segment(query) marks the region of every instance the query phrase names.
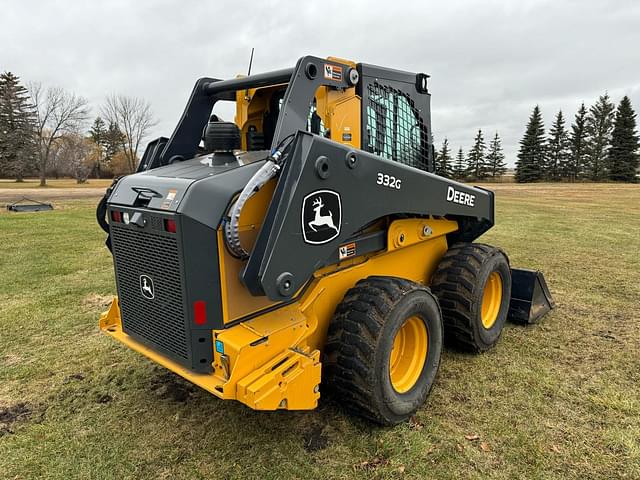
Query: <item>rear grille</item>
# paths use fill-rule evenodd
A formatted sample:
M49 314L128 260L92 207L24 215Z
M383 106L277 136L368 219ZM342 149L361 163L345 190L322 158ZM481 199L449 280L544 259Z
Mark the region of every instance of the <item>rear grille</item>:
M184 314L184 303L182 291L181 268L178 243L175 237L155 233L135 227L129 227L115 223L110 226L120 301L121 313L124 332L138 337L143 341L178 359L189 361L189 352ZM141 289L141 275L150 277L153 283L154 299L144 298ZM155 225L152 220L149 226Z

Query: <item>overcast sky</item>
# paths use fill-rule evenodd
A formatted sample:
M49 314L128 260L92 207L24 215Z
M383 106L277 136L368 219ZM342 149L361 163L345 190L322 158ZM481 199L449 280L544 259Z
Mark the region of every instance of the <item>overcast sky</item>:
M402 1L367 2L351 1L150 1L0 1L0 71L11 70L25 82L40 81L46 86L61 86L88 98L96 114L107 93L120 93L149 100L159 123L152 136L170 136L196 79L203 76L226 78L246 72L251 46L256 48L253 73L292 66L300 55L333 56L431 74L432 122L437 147L446 135L454 149L469 147L478 128L489 138L496 130L502 136L509 163L513 163L530 109L539 103L548 127L559 107L571 118L582 100L589 106L606 89L616 102L627 93L636 109L640 108L640 0L606 0Z

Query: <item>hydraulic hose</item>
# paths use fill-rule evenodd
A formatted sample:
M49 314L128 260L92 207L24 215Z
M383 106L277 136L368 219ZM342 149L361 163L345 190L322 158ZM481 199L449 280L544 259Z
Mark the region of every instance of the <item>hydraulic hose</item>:
M105 233L109 234L109 225L106 219L107 208L107 204L108 196L104 195L100 200L96 208L96 218L98 223L101 228Z
M276 150L274 154L270 156L266 163L254 174L242 191L236 202L232 206L227 220L225 226L225 242L232 255L238 258L245 260L249 258L249 253L241 245L239 234L239 222L243 207L250 198L262 188L266 183L277 175L280 169L280 159L282 155L282 150Z
M107 203L116 185L121 177L115 177L112 183L107 189L104 195L99 202L96 208L96 218L99 225L107 234L106 245L110 252L112 250L111 245L109 224L106 217L107 215Z

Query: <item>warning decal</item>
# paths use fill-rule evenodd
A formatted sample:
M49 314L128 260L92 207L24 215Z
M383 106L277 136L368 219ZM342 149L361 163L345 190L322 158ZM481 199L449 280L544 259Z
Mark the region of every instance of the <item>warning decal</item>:
M341 81L343 73L342 67L329 64L324 64L324 78L333 80L337 81Z
M175 198L177 193L177 189L170 189L166 197L163 201L160 208L166 210L168 210L170 207Z
M355 256L356 252L356 244L357 243L353 242L352 243L346 244L339 247L339 259L342 260L351 257Z

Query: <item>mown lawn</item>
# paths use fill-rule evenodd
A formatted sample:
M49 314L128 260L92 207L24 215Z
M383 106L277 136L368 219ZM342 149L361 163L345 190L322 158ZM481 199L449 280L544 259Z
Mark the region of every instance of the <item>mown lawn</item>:
M387 430L344 415L336 405L324 401L316 412L258 413L233 402L223 402L169 374L98 332L97 318L114 292L111 260L94 219L93 200L58 201L55 211L25 214L0 213L0 478L97 478L240 478L244 479L325 478L525 478L529 479L640 478L640 332L638 311L640 294L640 187L611 185L498 185L497 191L497 225L483 240L506 248L514 265L542 268L559 307L538 325L527 327L508 325L496 350L477 356L446 351L433 393L412 422Z

